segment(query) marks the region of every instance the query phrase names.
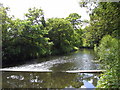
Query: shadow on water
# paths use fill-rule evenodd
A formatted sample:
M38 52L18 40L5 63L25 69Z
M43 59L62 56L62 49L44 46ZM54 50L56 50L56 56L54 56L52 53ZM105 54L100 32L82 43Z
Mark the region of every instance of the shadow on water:
M67 73L59 72L55 73L57 72L51 73L47 72L41 73L36 73L20 72L3 72L3 88L95 88L95 86L96 86L99 74L85 73Z
M40 88L86 88L95 88L96 85L99 78L99 74L87 73L71 73L63 72L61 71L76 70L95 70L100 69L99 67L99 63L96 63L96 57L94 51L91 49L82 49L79 51L70 53L69 55L54 56L43 58L38 59L30 62L26 62L26 64L21 65L12 67L4 68L2 69L9 69L14 71L14 72L3 72L2 76L3 84L3 88ZM38 72L40 73L34 72L16 72L14 70L34 70L32 71L37 70L41 71L44 70L52 70L52 72ZM42 61L44 62L41 62Z

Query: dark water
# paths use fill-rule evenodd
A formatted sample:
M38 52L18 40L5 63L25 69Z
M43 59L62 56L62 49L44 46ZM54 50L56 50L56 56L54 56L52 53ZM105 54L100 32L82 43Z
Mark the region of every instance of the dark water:
M100 74L80 73L66 73L56 72L50 73L46 72L42 73L32 73L24 72L26 73L18 72L3 72L3 88L85 88L83 87L91 88L95 88L95 87L97 83L98 78L99 80L98 75Z
M36 60L30 62L22 65L13 67L5 68L3 69L16 70L34 70L40 70L41 72L3 72L2 78L3 80L2 85L3 83L3 88L86 88L84 87L91 88L95 88L96 85L99 78L99 74L91 73L68 73L65 71L78 70L95 70L100 69L99 67L99 63L96 62L96 58L94 53L93 50L83 49L79 51L72 53L68 55L59 56L55 56L43 58ZM49 71L50 70L53 72L45 72L45 71ZM42 72L43 70L44 72ZM41 62L42 61L44 62Z

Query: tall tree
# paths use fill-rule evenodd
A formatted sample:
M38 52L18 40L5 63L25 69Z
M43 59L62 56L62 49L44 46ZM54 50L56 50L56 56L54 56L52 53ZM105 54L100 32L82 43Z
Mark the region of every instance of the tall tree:
M73 51L73 43L75 42L73 42L75 38L74 37L75 32L70 22L64 19L58 18L51 18L53 19L49 19L48 22L48 27L47 27L49 31L49 34L50 40L54 43L53 48L54 53L66 53L71 51L72 49Z
M91 14L90 12L90 23L89 27L85 28L85 29L87 33L86 34L86 38L87 36L86 40L90 40L91 43L89 43L91 47L92 46L93 48L94 44L100 45L99 44L99 43L103 36L108 34L113 36L117 38L120 38L118 35L120 27L119 28L120 19L119 21L120 16L119 18L120 12L119 13L120 7L120 3L110 2L102 2L97 4L99 5L93 9L92 12Z
M66 20L68 20L72 25L75 33L74 36L75 34L74 38L75 36L74 41L74 46L79 47L81 47L83 43L82 40L82 33L83 35L81 27L82 25L81 16L79 14L75 13L71 13L67 18L66 16Z
M47 26L46 25L43 11L42 9L38 9L34 7L35 8L29 8L28 13L25 14L26 18L27 16L27 21L31 21L32 23L32 25L38 24L36 25L42 24L43 27Z
M2 19L2 30L3 50L3 64L9 63L13 61L14 62L29 60L33 58L37 58L38 57L47 55L51 54L51 50L52 42L49 42L49 38L44 36L48 33L47 29L46 31L42 22L43 18L43 16L40 22L39 19L36 19L34 22L35 17L39 17L41 16L36 16L42 14L39 14L39 11L37 12L38 9L33 11L32 13L28 13L26 14L31 15L26 19L28 20L22 20L16 19L14 20L7 14L8 8L4 8L3 6L2 11L3 9L2 14L3 18ZM38 13L38 14L37 15L35 13ZM33 15L35 14L35 16Z
M68 17L65 18L69 21L70 21L73 26L74 29L79 29L80 28L81 20L80 21L81 16L79 14L75 13L71 13Z

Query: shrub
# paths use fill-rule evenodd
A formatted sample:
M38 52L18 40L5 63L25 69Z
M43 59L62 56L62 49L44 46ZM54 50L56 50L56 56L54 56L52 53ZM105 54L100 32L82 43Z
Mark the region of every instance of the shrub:
M120 53L119 44L119 40L115 38L113 38L109 35L107 35L103 37L101 41L97 51L98 51L98 55L100 59L103 63L104 68L106 69L106 73L103 74L98 82L98 83L97 87L110 88L120 88L120 70L119 72L120 68L120 64L119 51Z

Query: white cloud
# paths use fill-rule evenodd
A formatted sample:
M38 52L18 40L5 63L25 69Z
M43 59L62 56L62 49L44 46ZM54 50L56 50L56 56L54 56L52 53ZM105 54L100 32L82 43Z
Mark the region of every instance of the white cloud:
M82 17L82 19L89 19L89 17L86 13L86 10L85 9L81 9L79 6L78 0L1 0L1 4L2 3L6 6L10 7L11 13L11 15L15 15L15 17L23 19L24 17L24 13L27 13L28 8L36 7L38 8L42 8L45 14L45 16L46 18L57 17L63 18L68 16L71 13L77 13L81 15Z

